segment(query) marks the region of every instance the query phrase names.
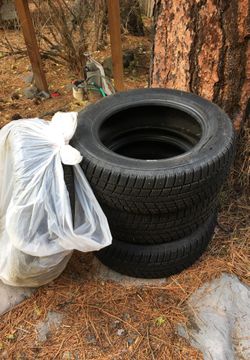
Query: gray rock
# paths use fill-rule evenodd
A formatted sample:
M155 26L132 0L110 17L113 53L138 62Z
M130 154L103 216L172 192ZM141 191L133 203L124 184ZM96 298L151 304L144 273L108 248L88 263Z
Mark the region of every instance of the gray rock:
M136 287L141 288L141 287L153 285L154 286L159 285L166 284L167 281L166 278L156 279L147 279L135 278L123 275L116 272L110 269L104 265L95 257L94 256L92 260L91 267L92 271L89 272L88 277L90 279L97 279L100 281L104 281L104 283L111 280L115 282L120 284L125 287Z
M41 91L36 95L39 99L44 100L49 99L50 98L50 94L48 92L44 91Z
M90 344L91 344L95 345L97 342L97 340L95 336L91 334L87 334L85 338L86 338L86 341Z
M250 310L249 306L250 300L250 287L243 283L234 275L222 273L220 277L208 282L204 284L191 295L188 300L186 312L189 316L189 325L178 325L177 330L179 335L184 337L195 347L202 351L205 360L223 360L227 359L234 360L245 360L250 359Z
M34 86L30 86L32 87L25 88L24 91L24 96L28 99L34 99L38 93L38 89Z
M23 76L23 79L26 84L32 84L34 79L34 75L33 72L28 73L27 75Z
M133 344L135 340L133 338L129 338L128 337L127 342L129 346Z
M122 336L125 335L125 330L121 328L117 330L117 334L118 336Z
M37 333L37 337L38 341L43 342L47 340L50 335L52 329L54 328L58 328L62 322L63 316L62 314L55 312L49 311L46 318L44 322L42 322L38 323L36 327Z
M21 302L31 296L34 291L35 290L31 288L19 287L15 287L4 284L0 281L0 300L1 298L0 305L0 315L8 311Z

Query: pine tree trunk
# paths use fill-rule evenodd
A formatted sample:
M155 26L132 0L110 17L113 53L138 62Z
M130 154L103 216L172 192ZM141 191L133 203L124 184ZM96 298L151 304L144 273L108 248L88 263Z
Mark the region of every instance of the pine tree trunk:
M157 0L155 4L155 35L151 76L151 86L156 87L163 87L176 88L193 92L215 102L229 114L238 128L246 112L250 89L250 46L249 39L250 33L249 22L250 0Z

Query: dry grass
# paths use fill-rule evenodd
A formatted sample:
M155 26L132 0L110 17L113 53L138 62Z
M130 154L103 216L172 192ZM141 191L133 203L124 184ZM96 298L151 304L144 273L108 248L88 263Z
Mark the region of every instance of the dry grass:
M0 111L1 115L0 120L0 128L10 121L11 121L14 115L19 115L23 118L39 117L44 118L46 112L65 111L78 111L84 107L88 103L78 103L72 96L72 90L70 87L71 82L77 77L62 64L56 64L48 60L43 63L50 92L59 92L60 96L55 98L51 98L45 101L30 100L25 98L23 94L24 89L29 86L22 80L29 74L30 68L29 58L20 58L17 56L13 56L1 58L1 53L3 50L0 43ZM123 35L122 40L125 49L137 49L139 44L147 52L139 56L139 66L134 69L136 73L132 73L130 69L125 69L125 89L147 87L151 40L147 37L139 37ZM13 46L22 46L23 40L21 32L7 31L7 35ZM94 58L101 62L106 58L110 56L110 48L108 45L104 50L93 53ZM4 32L0 30L0 37L4 37ZM17 95L19 99L13 98L13 94Z
M236 158L236 162L232 176L233 176L232 182L234 187L240 191L245 191L248 197L250 193L250 113L248 116L242 127L241 131L239 135L237 151Z

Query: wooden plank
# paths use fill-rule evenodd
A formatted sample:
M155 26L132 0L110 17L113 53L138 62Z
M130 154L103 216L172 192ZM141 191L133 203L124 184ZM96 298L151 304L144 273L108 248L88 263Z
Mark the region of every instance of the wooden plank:
M143 14L147 16L148 17L152 17L153 15L153 9L155 1L156 0L140 0L140 2Z
M153 15L154 10L155 0L149 0L151 1L150 6L150 10L149 17L152 17Z
M121 41L121 33L120 28L121 30L120 19L120 11L119 0L107 0L108 11L109 29L110 33L111 49L112 56L113 72L116 91L120 91L124 90L123 75L123 61Z
M20 24L22 29L25 41L33 72L34 76L35 85L39 90L48 92L48 87L46 79L45 74L42 67L42 63L37 43L34 29L29 9L27 0L15 0L15 4L18 15L20 20Z

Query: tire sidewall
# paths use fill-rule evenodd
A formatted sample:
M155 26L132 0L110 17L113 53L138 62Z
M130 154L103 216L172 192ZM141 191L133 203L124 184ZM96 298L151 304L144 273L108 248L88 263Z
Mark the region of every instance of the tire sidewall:
M83 156L98 165L98 164L113 172L119 172L135 175L138 171L140 175L149 171L160 173L163 172L165 177L169 173L178 171L182 172L186 170L190 172L198 167L202 166L221 155L232 143L233 133L232 123L226 114L216 105L196 95L182 91L162 89L140 89L117 94L104 99L98 103L90 106L78 114L78 128L72 141L72 145L80 150ZM122 156L113 152L103 145L98 135L98 130L105 119L122 110L144 105L146 106L151 105L170 106L186 112L190 115L195 117L199 121L202 128L202 135L200 141L189 151L179 156L167 159L147 161L134 159Z

